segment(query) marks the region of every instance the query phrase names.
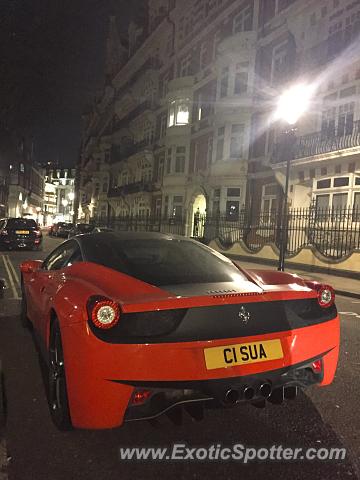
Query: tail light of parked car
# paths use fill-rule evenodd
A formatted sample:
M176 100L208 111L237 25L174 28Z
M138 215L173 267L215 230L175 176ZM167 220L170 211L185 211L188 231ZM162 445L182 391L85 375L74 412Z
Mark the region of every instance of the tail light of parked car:
M323 308L327 308L332 306L334 304L335 300L335 292L333 288L329 285L323 284L316 282L311 281L307 281L306 283L308 287L316 291L317 293L317 297L319 305Z
M111 300L107 298L103 297L91 297L88 302L87 307L89 317L92 322L97 328L106 330L112 328L119 322L120 318L120 308L118 304Z

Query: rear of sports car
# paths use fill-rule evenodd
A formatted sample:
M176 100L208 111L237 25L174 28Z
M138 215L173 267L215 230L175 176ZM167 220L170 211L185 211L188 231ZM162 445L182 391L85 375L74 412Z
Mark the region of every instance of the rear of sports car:
M312 385L325 386L332 382L337 366L339 346L339 321L331 287L306 283L290 276L272 278L272 284L261 284L260 274L250 272L239 288L239 283L199 284L190 286L168 285L160 287L163 294L154 298L148 293L123 300L97 295L90 297L87 302L86 321L69 324L63 331L68 391L72 423L77 428L108 428L120 426L122 422L155 418L165 412L176 421L176 414L184 410L198 420L202 417L204 409L231 406L248 402L260 407L268 402L277 403L296 397L298 391Z

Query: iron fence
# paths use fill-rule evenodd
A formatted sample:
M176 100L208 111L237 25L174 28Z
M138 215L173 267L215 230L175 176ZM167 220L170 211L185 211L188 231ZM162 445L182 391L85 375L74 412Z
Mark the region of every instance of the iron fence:
M274 244L279 248L282 238L286 238L286 255L294 255L306 246L310 246L323 255L334 260L338 260L347 256L356 250L360 250L360 208L319 208L312 206L308 208L297 208L289 209L286 216L285 223L282 223L282 217L279 211L264 211L250 217L248 209L242 209L235 215L201 215L196 213L191 221L187 222L185 217L166 217L138 215L112 218L105 224L117 231L140 231L168 233L182 235L188 235L207 243L217 238L224 247L230 247L236 242L243 241L250 251L257 252L266 244Z

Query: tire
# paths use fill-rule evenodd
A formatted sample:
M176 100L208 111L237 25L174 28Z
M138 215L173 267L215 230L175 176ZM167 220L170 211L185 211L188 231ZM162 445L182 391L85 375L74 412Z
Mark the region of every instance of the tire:
M27 315L27 300L25 291L23 283L21 283L21 290L22 294L21 303L20 322L23 327L24 328L31 329L32 325Z
M0 429L4 428L6 423L6 403L5 388L4 375L1 360L0 362Z
M48 400L51 418L56 427L61 431L67 431L72 429L68 400L64 361L62 343L60 328L58 321L55 319L51 327L50 335L49 350L48 390Z

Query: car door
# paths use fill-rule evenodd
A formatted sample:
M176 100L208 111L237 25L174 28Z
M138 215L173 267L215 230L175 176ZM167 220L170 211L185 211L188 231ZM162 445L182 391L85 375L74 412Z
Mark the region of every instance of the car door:
M51 304L54 296L64 280L63 269L74 255L79 250L79 246L77 242L73 240L69 240L53 251L45 260L40 270L34 273L29 282L29 289L32 305L31 317L38 332L44 337L45 333L45 327Z

